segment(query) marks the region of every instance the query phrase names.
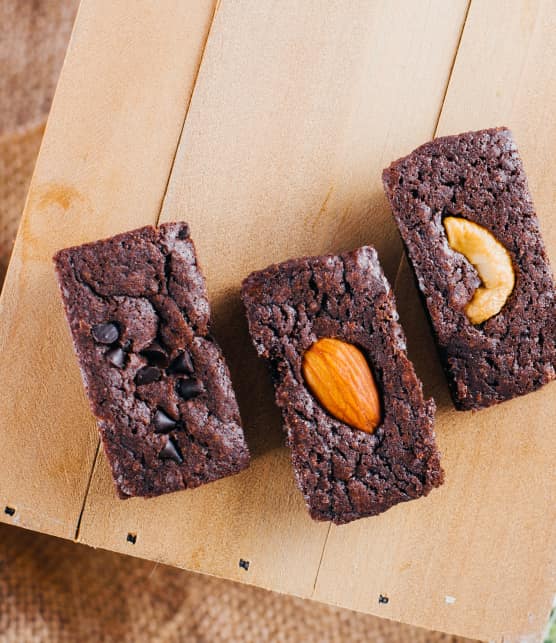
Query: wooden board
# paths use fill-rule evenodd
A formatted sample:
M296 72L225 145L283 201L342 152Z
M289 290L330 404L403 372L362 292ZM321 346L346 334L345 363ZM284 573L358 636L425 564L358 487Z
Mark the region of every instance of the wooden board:
M333 4L323 13L321 0L301 3L293 0L272 5L222 1L215 19L166 194L161 220L186 219L190 224L211 297L215 333L228 359L254 458L250 469L239 476L195 491L149 501L114 502L111 479L104 457L99 458L81 524L80 539L95 546L128 551L127 530L139 533L134 551L157 559L303 596L311 596L329 525L311 522L293 479L265 366L254 356L239 298L240 281L252 270L293 255L331 251L357 246L372 234L387 267L394 275L401 251L380 184L380 169L390 158L432 135L451 66L451 56L460 33L467 4L432 2L424 14L418 8L401 14L402 3L375 4L365 1ZM416 22L427 37L408 41L405 34ZM159 525L171 516L161 550ZM421 60L420 74L405 64L408 58ZM420 118L413 113L412 98L420 94ZM389 118L398 130L394 141L384 123ZM250 561L249 571L239 567L240 558ZM382 54L389 57L391 66L384 66Z
M380 184L381 168L435 134L505 123L514 129L527 167L552 261L556 261L556 231L549 226L554 193L556 127L552 114L556 101L556 30L554 2L519 0L396 1L320 2L221 0L212 23L213 2L115 3L83 1L36 170L0 306L0 414L5 466L0 467L0 506L14 506L15 516L0 514L2 520L98 546L434 628L492 640L538 640L556 587L554 440L550 436L556 415L554 387L476 415L453 412L406 264L399 267L401 249ZM428 498L392 509L382 516L338 528L310 521L295 487L268 376L250 346L238 295L240 280L252 270L297 254L341 251L364 243L374 244L397 291L400 311L418 371L439 403L438 432L448 483ZM229 362L254 460L249 471L196 490L150 500L117 501L83 393L54 284L50 258L55 249L159 220L189 220L209 287L215 331Z

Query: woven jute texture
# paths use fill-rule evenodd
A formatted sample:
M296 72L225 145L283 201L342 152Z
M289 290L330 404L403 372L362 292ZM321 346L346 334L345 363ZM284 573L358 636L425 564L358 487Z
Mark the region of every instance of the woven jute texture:
M384 620L191 573L107 552L99 551L12 527L0 526L0 641L19 643L29 641L104 641L295 642L362 641L418 643L464 640ZM76 10L76 0L0 0L0 283L8 260L59 72Z

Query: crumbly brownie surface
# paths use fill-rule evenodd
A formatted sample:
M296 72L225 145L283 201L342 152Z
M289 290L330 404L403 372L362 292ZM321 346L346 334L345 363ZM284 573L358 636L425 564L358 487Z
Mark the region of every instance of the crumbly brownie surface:
M246 308L251 336L258 354L269 361L274 382L276 403L281 409L296 478L313 518L342 524L361 517L380 513L395 504L425 495L444 481L433 431L434 401L424 401L421 385L407 356L404 334L399 324L393 296L381 269L374 248L364 247L340 256L325 256L293 260L250 275L243 283L242 298ZM317 340L324 337L336 338L359 347L371 365L382 398L383 420L372 434L350 427L327 413L307 388L301 371L304 352Z
M523 167L510 131L504 127L436 139L394 163L383 174L383 182L427 310L456 408L463 410L482 408L533 391L555 378L556 350L556 322L553 279L529 191ZM514 290L499 313L478 326L471 325L463 309L480 283L477 271L463 256L450 248L442 221L445 216L461 216L486 228L510 253L516 277Z
M59 251L54 259L65 308L90 405L96 417L119 495L123 498L131 496L153 496L199 485L239 471L248 465L249 456L242 432L239 413L228 370L219 347L209 333L210 312L204 279L198 267L194 248L186 223L170 223L157 228L146 227L105 240Z

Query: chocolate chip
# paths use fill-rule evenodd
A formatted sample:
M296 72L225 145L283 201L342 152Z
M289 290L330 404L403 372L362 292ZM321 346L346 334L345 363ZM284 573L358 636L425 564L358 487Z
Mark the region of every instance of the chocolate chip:
M170 417L162 410L158 409L155 413L153 420L155 427L155 432L160 433L165 433L170 431L176 426L177 422Z
M192 374L194 370L192 359L188 351L185 351L181 353L173 360L168 369L168 373L185 374Z
M186 401L195 397L201 393L203 389L201 385L197 380L193 379L181 379L177 382L176 389L179 396Z
M170 459L174 461L179 464L183 464L183 459L179 451L177 446L171 438L167 437L165 445L159 453L159 458L166 460L166 459Z
M159 368L154 367L150 366L146 366L138 370L135 377L135 383L138 385L143 385L151 383L160 380L162 373Z
M117 325L111 321L107 323L102 323L94 325L91 330L92 337L99 343L106 344L112 344L118 340L120 333Z
M246 571L248 571L250 563L249 561L245 560L240 558L239 563L239 567L245 570Z
M126 354L122 348L117 347L112 349L111 349L106 353L106 357L109 362L113 365L120 369L124 367L126 359Z
M389 598L388 597L381 594L379 596L378 602L381 604L386 604L389 602Z
M165 367L168 365L169 358L167 353L158 342L154 341L146 348L141 351L141 355L142 355L152 364L156 366Z

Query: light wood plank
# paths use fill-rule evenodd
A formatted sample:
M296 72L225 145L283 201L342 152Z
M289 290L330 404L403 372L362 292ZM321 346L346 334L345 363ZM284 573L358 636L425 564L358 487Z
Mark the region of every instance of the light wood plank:
M60 302L51 261L52 253L65 246L88 241L141 225L156 222L213 11L214 2L185 3L175 0L158 3L142 0L130 4L103 0L86 0L82 3L44 138L0 304L0 397L2 460L0 468L0 519L39 531L70 538L74 537L98 442L97 430L88 408ZM17 510L12 518L3 512L7 504Z
M437 431L448 481L428 498L395 509L376 519L360 522L345 528L331 530L315 594L318 599L392 618L485 640L540 641L556 588L556 466L556 387L554 383L531 395L479 413L458 413L453 410L408 266L405 262L396 285L402 321L409 337L410 351L430 393L438 402ZM553 1L473 0L438 129L439 135L504 124L513 129L525 163L544 236L554 266L556 258L555 174L556 124L553 113L556 102L556 5ZM378 604L379 593L389 596L389 604Z
M311 595L328 526L311 522L294 483L268 376L251 347L238 294L241 279L253 270L297 254L340 251L369 241L376 245L391 277L399 262L400 248L380 184L380 169L390 159L433 134L466 10L467 2L331 2L290 0L279 3L223 0L216 15L164 203L162 220L189 220L209 289L214 315L214 329L228 359L253 455L252 468L238 476L194 491L147 501L115 502L104 457L100 458L93 479L80 534L81 541L303 596ZM128 530L138 534L134 546L125 542ZM248 572L239 566L239 558L251 561Z

